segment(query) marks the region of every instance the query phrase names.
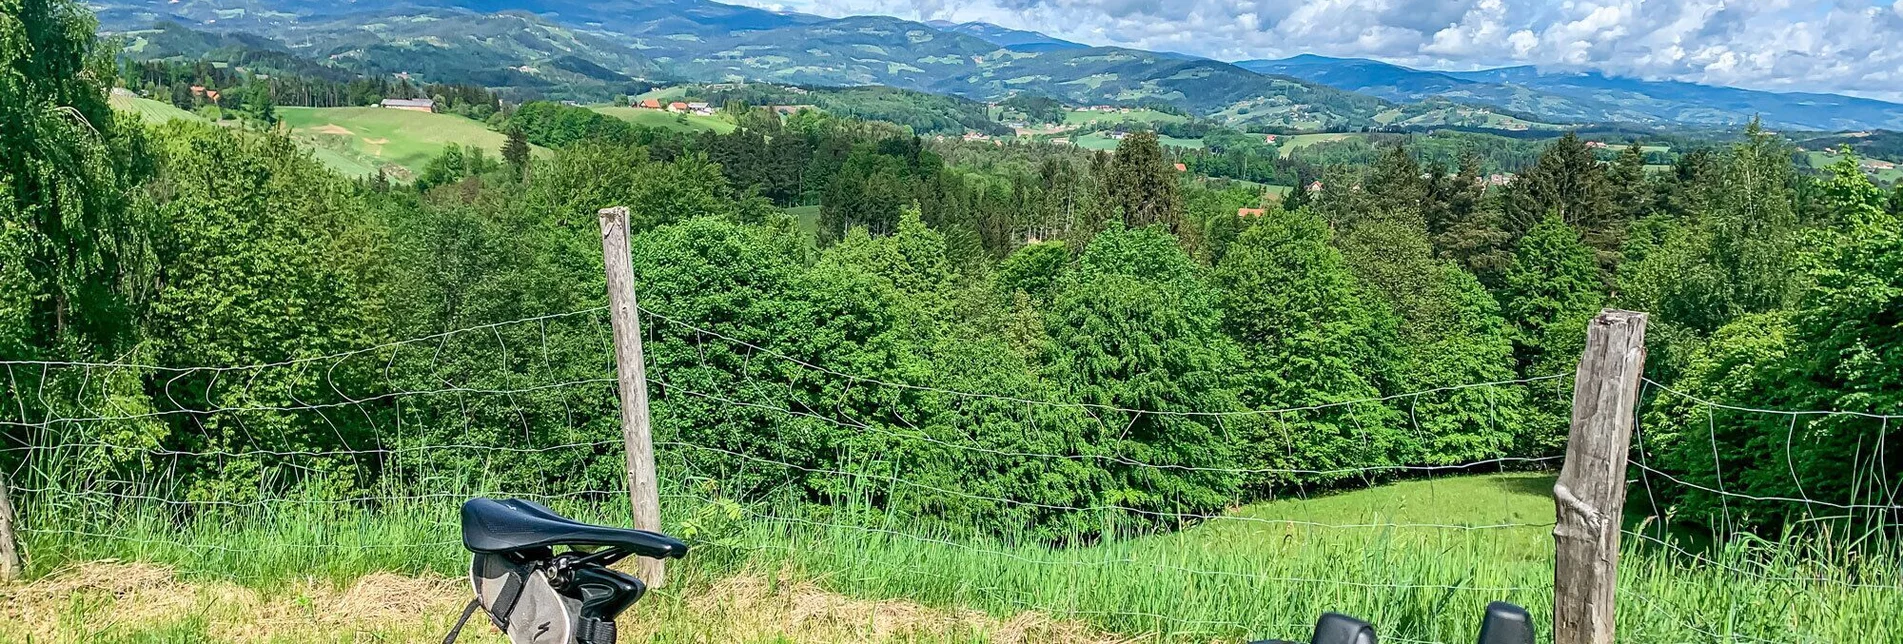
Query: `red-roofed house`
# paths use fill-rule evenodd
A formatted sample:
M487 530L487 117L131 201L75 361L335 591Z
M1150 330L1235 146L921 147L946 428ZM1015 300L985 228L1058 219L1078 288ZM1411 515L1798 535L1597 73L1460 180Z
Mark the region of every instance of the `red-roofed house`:
M1179 172L1186 172L1187 170L1186 165L1182 163L1175 163L1174 166L1175 170Z
M1239 208L1237 214L1238 217L1259 217L1266 214L1266 209L1260 208L1245 208Z
M679 101L670 103L667 107L668 111L675 112L684 112L688 110L688 104L684 102L677 102Z
M662 105L658 99L651 98L639 101L639 107L658 110L662 108Z

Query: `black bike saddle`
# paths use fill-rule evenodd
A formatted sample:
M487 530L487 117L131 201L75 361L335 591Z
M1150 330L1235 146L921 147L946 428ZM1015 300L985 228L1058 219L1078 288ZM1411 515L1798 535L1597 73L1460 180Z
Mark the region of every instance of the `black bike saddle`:
M481 553L502 553L552 546L602 546L623 549L636 555L654 558L683 557L689 547L679 540L654 532L594 525L570 520L535 502L517 499L503 500L476 498L466 502L461 509L463 541L469 551Z

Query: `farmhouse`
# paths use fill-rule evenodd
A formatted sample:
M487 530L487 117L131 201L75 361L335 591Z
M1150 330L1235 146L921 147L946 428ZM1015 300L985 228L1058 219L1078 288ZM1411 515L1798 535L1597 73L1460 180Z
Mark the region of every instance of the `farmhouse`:
M1260 208L1250 208L1244 207L1238 209L1237 214L1238 217L1259 217L1266 214L1266 209Z
M380 103L380 107L391 109L425 112L434 112L435 101L431 99L383 99Z
M667 109L669 111L678 113L687 111L689 108L687 103L676 101L668 104Z
M658 110L662 109L662 105L658 99L650 98L638 102L637 106L642 108Z

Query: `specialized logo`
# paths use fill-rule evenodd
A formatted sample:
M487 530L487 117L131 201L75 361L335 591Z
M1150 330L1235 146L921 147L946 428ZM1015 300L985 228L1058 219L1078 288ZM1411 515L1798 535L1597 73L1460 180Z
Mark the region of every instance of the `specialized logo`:
M552 628L552 622L542 622L539 626L534 636L534 639L538 640Z

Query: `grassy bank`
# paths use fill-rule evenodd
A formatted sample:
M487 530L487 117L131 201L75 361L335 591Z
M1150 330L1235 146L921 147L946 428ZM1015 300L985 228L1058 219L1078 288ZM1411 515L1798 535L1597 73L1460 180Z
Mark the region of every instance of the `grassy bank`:
M938 611L977 611L999 624L1029 612L1089 630L1128 636L1205 640L1303 636L1317 614L1328 609L1361 616L1379 624L1385 641L1471 641L1484 603L1503 599L1524 605L1549 629L1552 564L1550 477L1542 474L1505 474L1411 481L1360 491L1255 504L1178 533L1073 547L948 538L901 522L844 519L872 515L846 507L803 509L727 506L735 515L679 498L667 500L671 530L691 522L700 545L691 559L674 567L683 588L701 588L762 570L859 601L906 601ZM28 537L36 574L49 575L81 562L109 559L165 564L195 583L279 590L313 583L340 589L380 572L420 578L457 576L467 561L456 542L454 498L371 511L340 511L340 504L300 503L208 514L181 532L155 511L96 514L78 521L93 529L49 533L43 520ZM1683 642L1758 638L1776 641L1892 641L1903 634L1903 598L1894 559L1864 553L1851 560L1804 542L1740 544L1703 562L1629 540L1621 571L1620 633L1631 640ZM552 501L560 510L585 519L625 524L626 507L611 497Z

